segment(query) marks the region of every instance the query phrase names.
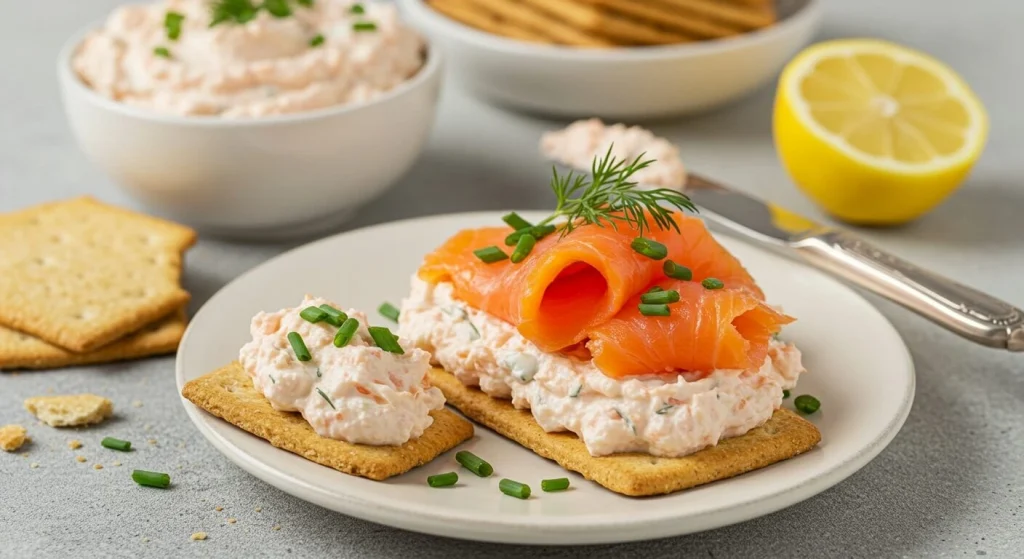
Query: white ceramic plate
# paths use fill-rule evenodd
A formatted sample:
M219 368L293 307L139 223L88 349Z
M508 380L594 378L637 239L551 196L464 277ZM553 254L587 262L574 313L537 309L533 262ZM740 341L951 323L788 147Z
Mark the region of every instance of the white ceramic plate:
M678 535L718 527L763 515L802 501L845 479L872 459L892 440L909 413L914 393L914 372L909 353L896 331L875 309L851 290L811 269L728 238L721 240L745 263L773 302L800 319L783 334L803 349L808 372L794 394L811 393L822 401L822 409L811 418L822 431L823 443L807 454L752 473L672 495L652 498L626 498L569 473L573 489L562 493L539 492L540 479L567 476L562 468L483 428L464 446L492 463L496 474L484 480L462 470L456 488L432 489L425 483L426 476L459 469L452 451L425 466L382 483L343 474L277 448L202 411L183 399L190 418L221 453L255 476L296 497L345 514L394 527L457 538L514 543L559 544L609 543ZM371 319L385 321L373 312L382 301L400 302L423 255L461 228L500 223L498 212L438 216L386 224L327 238L286 253L244 274L212 297L193 319L178 352L176 370L178 387L231 361L249 337L248 326L253 313L296 305L306 292L371 312ZM536 489L531 500L519 500L504 495L496 488L502 476L528 483Z

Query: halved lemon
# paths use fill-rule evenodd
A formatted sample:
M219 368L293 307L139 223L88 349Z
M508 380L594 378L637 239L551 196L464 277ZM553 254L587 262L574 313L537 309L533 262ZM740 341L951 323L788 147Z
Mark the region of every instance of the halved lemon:
M936 206L961 184L983 149L988 131L988 119L983 106L969 87L952 69L923 53L888 42L864 39L828 41L806 48L786 66L779 81L773 123L775 142L781 161L797 185L828 212L841 220L859 224L897 224L913 220Z

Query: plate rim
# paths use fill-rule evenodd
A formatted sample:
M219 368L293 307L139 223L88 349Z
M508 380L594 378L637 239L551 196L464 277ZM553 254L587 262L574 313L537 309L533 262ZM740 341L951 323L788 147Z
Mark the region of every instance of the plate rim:
M624 537L621 532L604 528L622 528L624 523L610 520L582 524L579 516L552 519L548 517L526 516L519 522L497 521L474 516L472 530L458 523L468 518L458 515L450 516L427 514L418 507L394 508L369 501L353 494L345 494L345 501L332 498L293 474L269 465L229 441L214 428L211 419L250 437L254 436L202 410L180 395L185 382L184 353L195 327L227 289L296 252L333 242L348 235L363 234L377 229L450 219L488 219L508 212L495 210L446 213L389 221L341 232L296 246L251 267L217 290L190 320L175 356L175 381L179 397L190 420L217 451L251 475L292 496L342 514L388 526L433 535L475 541L535 545L573 545L619 543L678 536L739 523L778 511L808 499L845 480L879 455L898 434L911 411L916 390L916 372L911 354L903 338L892 324L875 306L848 285L817 270L815 272L856 298L885 325L898 344L908 376L904 399L899 403L899 412L863 450L828 470L817 473L792 489L780 489L750 501L714 507L680 525L678 516L629 525L637 528ZM756 250L779 256L776 252L725 232L729 238L748 245ZM507 535L508 530L531 530L531 541L525 542ZM536 214L539 210L514 210L523 215ZM475 423L475 429L488 429Z

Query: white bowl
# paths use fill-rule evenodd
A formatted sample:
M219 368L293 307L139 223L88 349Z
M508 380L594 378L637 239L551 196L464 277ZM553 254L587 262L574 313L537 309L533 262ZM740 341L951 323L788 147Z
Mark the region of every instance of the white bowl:
M602 49L585 49L535 44L501 37L472 28L435 11L420 0L398 0L406 19L432 37L435 44L444 49L458 80L472 93L491 102L532 112L571 117L595 116L610 119L641 119L706 111L741 97L771 79L783 65L816 31L822 11L821 0L776 0L780 21L771 27L727 39L667 46Z
M168 115L134 107L103 97L86 86L72 70L71 60L86 32L79 33L64 46L58 58L58 74L65 111L73 132L86 155L149 210L212 234L251 239L298 237L339 224L358 207L384 192L407 172L422 151L436 113L442 73L441 53L428 44L425 65L413 78L374 100L307 112L242 120Z

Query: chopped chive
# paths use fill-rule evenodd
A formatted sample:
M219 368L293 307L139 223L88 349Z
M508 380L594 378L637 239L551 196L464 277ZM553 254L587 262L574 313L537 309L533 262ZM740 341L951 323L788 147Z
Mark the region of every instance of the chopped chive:
M365 13L365 9L361 3L356 3L351 6L349 11L354 14L363 14Z
M568 489L570 482L568 478L559 478L555 479L546 479L541 481L541 485L542 491L547 492L562 491Z
M316 323L325 319L329 315L322 309L314 306L310 306L300 311L300 317L309 322Z
M663 290L652 293L650 292L641 295L641 302L645 304L665 304L678 302L680 298L678 291L672 290Z
M316 389L320 396L329 404L332 409L336 411L336 408L333 402L329 396L323 391L319 388Z
M455 456L456 460L464 467L480 477L489 477L493 472L493 467L487 462L470 452L466 451L458 451Z
M807 415L812 414L819 410L821 405L819 400L813 396L804 394L796 397L794 401L794 407L803 414Z
M165 47L160 46L154 48L153 52L155 56L163 57L170 60L171 56L170 50Z
M287 338L289 341L297 358L301 361L311 361L311 356L300 334L296 332L289 332Z
M376 31L377 27L375 23L371 22L357 22L353 24L353 30L356 32L369 32Z
M442 474L435 475L427 477L427 482L429 486L434 488L452 486L456 484L458 480L458 475L455 471Z
M344 347L351 341L359 326L358 320L350 317L346 319L337 332L332 343L337 347Z
M637 434L635 425L629 417L625 416L619 409L614 409L620 419L622 419L626 425L626 426L630 428L634 436Z
M536 243L536 239L531 235L527 234L520 237L510 258L513 263L519 263L527 257L534 247Z
M105 437L101 442L101 446L111 449L121 451L129 451L131 448L131 442L109 437Z
M724 287L724 283L720 280L710 277L705 279L700 283L703 287L710 290L721 289Z
M180 37L181 31L181 25L185 17L183 14L177 12L169 11L165 13L164 25L168 39L175 41Z
M165 473L152 472L140 470L134 470L132 473L132 479L139 485L158 488L167 488L170 484L171 480L169 475Z
M538 241L554 232L557 228L553 225L540 225L519 229L505 237L505 244L509 246L515 246L521 236L528 234L532 235Z
M583 387L582 383L577 385L574 389L569 395L570 398L577 398L579 395Z
M502 217L501 220L517 231L526 228L533 228L532 224L524 219L515 212L510 212Z
M488 264L494 263L508 259L508 255L496 246L490 246L475 250L473 252L480 260Z
M324 311L327 315L325 319L327 323L333 326L340 327L348 318L347 314L327 304L322 304L319 308Z
M378 347L385 351L396 354L404 354L404 351L399 344L396 336L386 327L369 327L369 333L375 344Z
M297 0L297 3L307 8L309 8L313 6L314 2L314 0Z
M378 312L383 316L393 321L398 322L400 314L400 310L389 302L382 303L378 309Z
M316 376L317 378L321 378L322 376L321 369L318 367L316 370Z
M637 237L631 242L631 246L635 252L655 260L660 260L665 258L668 254L668 250L666 246L656 241L642 237Z
M663 271L666 276L676 279L686 281L692 280L692 271L687 267L679 264L671 260L667 260L663 266Z
M317 34L310 40L309 45L312 47L316 47L322 45L325 41L325 37L321 34Z
M268 376L272 382L272 384L276 384L277 383L276 378L272 375L268 375Z
M501 492L507 495L521 499L527 499L530 497L531 491L529 486L509 479L502 479L499 483L499 488Z
M652 293L664 291L662 287L655 285L648 290L647 293Z
M670 316L670 311L667 304L648 304L640 303L638 306L640 313L645 316Z
M791 394L790 390L784 389L783 392L783 399L789 399L791 395Z
M659 415L663 415L675 407L675 406L671 404L667 404L662 407L658 409L655 413Z
M293 14L287 0L264 0L262 6L264 9L272 15L278 18L284 18Z

